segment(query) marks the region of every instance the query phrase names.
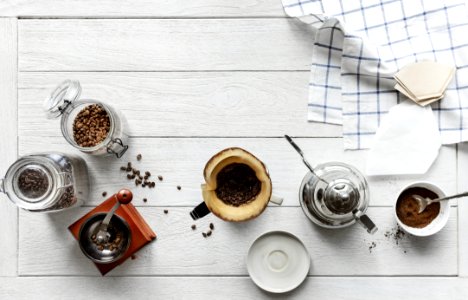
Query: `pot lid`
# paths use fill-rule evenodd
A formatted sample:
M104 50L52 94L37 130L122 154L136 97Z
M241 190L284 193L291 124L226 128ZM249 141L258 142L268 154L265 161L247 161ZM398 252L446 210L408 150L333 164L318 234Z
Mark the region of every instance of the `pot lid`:
M66 109L69 105L80 97L81 91L81 87L79 81L70 80L66 80L60 84L44 102L43 107L45 112L48 119L58 118Z
M336 214L344 214L352 212L356 208L359 203L359 193L354 185L350 181L343 179L338 179L331 183L326 189L324 195L323 201L325 205L331 213Z

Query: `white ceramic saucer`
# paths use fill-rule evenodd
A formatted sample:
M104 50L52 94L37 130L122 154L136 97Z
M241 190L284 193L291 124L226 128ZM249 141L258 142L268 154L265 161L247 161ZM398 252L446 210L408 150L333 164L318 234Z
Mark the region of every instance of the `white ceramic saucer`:
M281 293L290 291L296 288L303 282L307 275L310 267L310 256L304 244L295 236L287 232L281 231L272 231L264 234L257 238L250 247L246 260L247 268L250 276L256 285L265 290L274 293Z

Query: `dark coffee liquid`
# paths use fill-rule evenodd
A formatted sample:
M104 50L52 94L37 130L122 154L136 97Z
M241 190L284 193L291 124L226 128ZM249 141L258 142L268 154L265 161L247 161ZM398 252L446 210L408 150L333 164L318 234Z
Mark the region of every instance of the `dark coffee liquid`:
M225 203L236 207L253 201L259 193L261 189L261 183L256 176L255 171L246 164L238 163L233 163L223 168L217 175L217 187L215 191L217 197Z
M428 189L422 188L417 187L415 188L411 188L403 192L399 198L396 205L397 215L400 220L406 225L412 227L418 228L422 228L426 226L432 222L438 215L440 210L440 203L436 202L428 205L422 213L418 214L419 206L416 200L411 196L418 195L424 198L436 199L438 195Z

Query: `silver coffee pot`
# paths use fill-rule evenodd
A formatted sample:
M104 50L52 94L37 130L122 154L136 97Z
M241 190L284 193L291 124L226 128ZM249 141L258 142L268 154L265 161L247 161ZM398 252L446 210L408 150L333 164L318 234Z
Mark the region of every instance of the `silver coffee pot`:
M377 231L377 227L365 213L369 203L369 191L367 182L363 175L353 166L339 162L329 162L318 165L314 168L306 161L302 152L298 146L294 143L290 137L286 136L288 140L299 153L302 157L304 162L310 171L305 176L301 184L299 192L300 203L305 214L312 222L322 227L329 228L341 228L349 226L357 222L363 226L369 233L373 234Z

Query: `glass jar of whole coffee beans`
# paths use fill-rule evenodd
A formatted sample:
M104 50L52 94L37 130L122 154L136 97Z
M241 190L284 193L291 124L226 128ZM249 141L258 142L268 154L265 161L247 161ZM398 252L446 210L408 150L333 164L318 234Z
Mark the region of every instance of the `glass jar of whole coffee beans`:
M61 131L66 140L74 147L85 153L93 155L115 155L119 158L127 151L128 147L127 142L128 136L124 131L126 122L123 116L116 110L108 105L96 100L87 99L85 100L79 100L81 92L81 87L79 81L66 80L56 88L49 98L44 102L44 108L49 119L61 117Z
M0 191L6 194L11 201L21 208L34 212L52 212L78 206L84 203L88 196L88 174L85 161L80 157L58 153L48 153L44 154L35 154L22 157L12 164L5 175L4 179L0 179Z

